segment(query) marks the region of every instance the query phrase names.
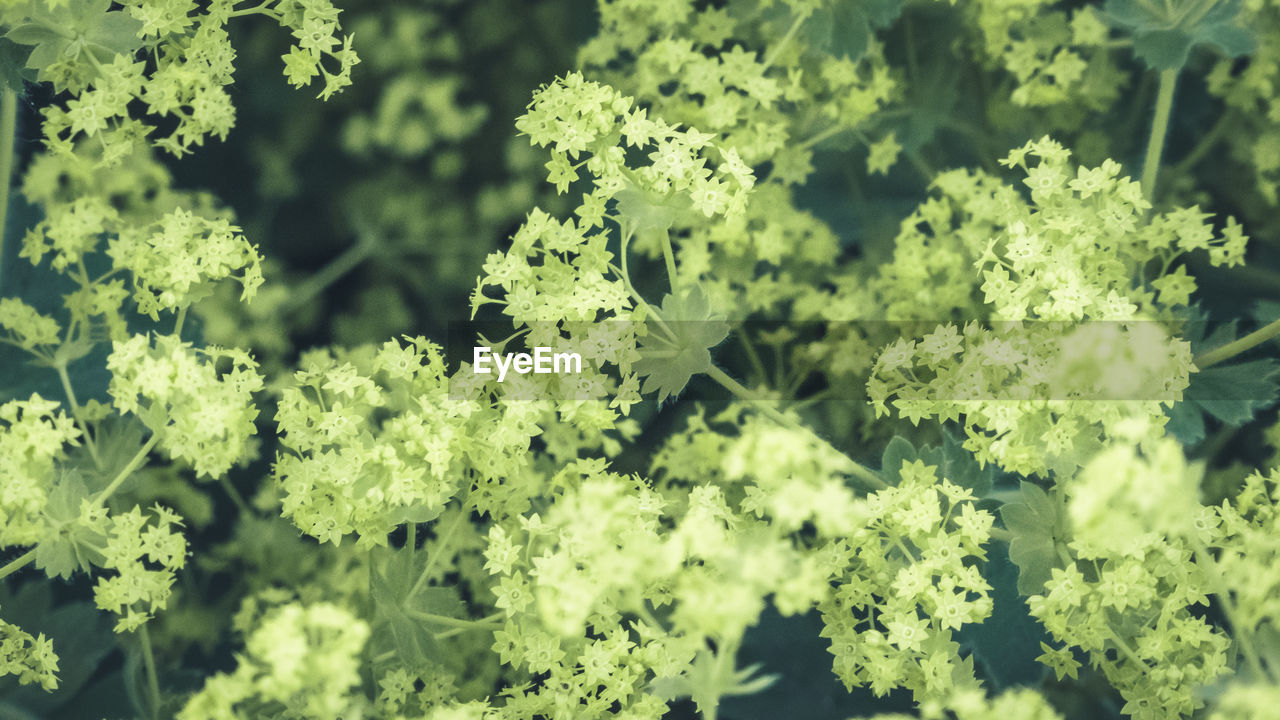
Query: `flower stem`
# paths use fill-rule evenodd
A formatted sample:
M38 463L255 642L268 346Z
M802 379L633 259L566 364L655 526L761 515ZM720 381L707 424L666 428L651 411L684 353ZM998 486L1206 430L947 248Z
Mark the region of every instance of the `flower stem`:
M187 314L188 306L184 306L179 309L176 315L173 335L180 340L181 338L181 334Z
M1156 104L1147 146L1141 181L1143 193L1148 201L1152 201L1155 196L1155 188L1163 149L1169 125L1178 73L1177 68L1161 71Z
M1201 354L1194 359L1196 367L1203 370L1211 366L1236 356L1273 338L1280 334L1280 319L1270 323L1262 328L1232 342Z
M435 639L439 640L449 638L471 629L500 629L504 624L496 622L506 614L503 612L496 612L479 620L469 621L477 624L473 627L455 627L450 630L443 631L434 635Z
M447 529L437 535L436 547L433 552L428 555L427 562L411 590L411 594L417 593L426 582L440 559L444 556L444 552L453 535L469 516L469 512L463 502L459 514ZM425 542L422 547L426 548Z
M678 282L677 277L677 269L669 230L663 229L661 238L663 253L670 286L672 293L675 293Z
M3 286L4 239L13 166L14 148L16 132L17 98L15 91L6 88L0 91L0 287Z
M470 620L407 609L406 614L413 618L426 622L431 622L456 628L469 629L501 629L503 624L494 620Z
M96 468L102 469L102 464L94 437L90 434L88 426L83 417L83 411L78 402L68 375L65 362L54 365L72 410L72 414L85 438L86 445Z
M144 664L147 677L147 688L150 701L152 718L160 717L160 694L155 661L148 630L146 624L142 624L139 629Z
M1209 575L1209 579L1216 589L1215 593L1221 602L1223 612L1233 634L1234 639L1251 670L1259 680L1265 679L1273 683L1277 680L1270 676L1264 668L1248 633L1248 628L1243 627L1239 621L1239 612L1217 564L1205 545L1197 539L1192 539L1193 554L1197 564Z
M35 558L37 551L33 548L14 560L0 568L0 580L30 564Z
M766 69L772 66L782 52L794 37L808 16L801 13L796 13L796 17L784 35L774 47L770 51L763 62L763 68Z
M140 467L151 450L158 443L158 435L153 433L147 442L134 456L103 491L96 497L94 502L99 505L106 501L130 475Z
M286 311L292 311L304 306L325 290L367 259L375 250L377 243L370 235L359 240L336 257L318 271L296 286L285 308Z
M251 517L253 512L243 497L233 485L226 475L221 475L219 478L219 483L243 517Z

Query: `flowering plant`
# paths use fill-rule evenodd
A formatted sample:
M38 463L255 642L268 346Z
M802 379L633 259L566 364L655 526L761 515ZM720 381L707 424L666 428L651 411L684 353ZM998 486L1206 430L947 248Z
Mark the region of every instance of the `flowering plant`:
M0 241L0 716L61 718L532 720L539 718L1249 718L1269 716L1280 697L1280 436L1274 255L1280 170L1280 6L1261 0L726 0L457 0L337 7L329 0L0 0ZM304 107L282 87L319 89Z

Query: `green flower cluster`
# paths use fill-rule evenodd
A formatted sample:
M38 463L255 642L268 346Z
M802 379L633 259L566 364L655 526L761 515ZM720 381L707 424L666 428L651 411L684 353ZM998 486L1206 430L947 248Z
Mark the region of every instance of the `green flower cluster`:
M207 348L197 351L171 334L152 338L137 334L126 342L115 342L106 367L113 373L109 389L117 409L137 416L153 433L159 447L173 458L188 461L199 476L216 477L225 474L230 467L249 453L248 439L257 432L253 422L258 413L251 395L262 388L262 377L256 373L256 363L243 351L236 349ZM229 361L229 367L219 369L222 360Z
M116 632L134 631L153 617L155 613L166 608L177 571L185 566L187 549L186 540L173 528L182 526L182 520L170 510L156 504L154 509L155 523L149 525L138 507L108 517L105 512L82 512L81 533L85 530L107 538L102 550L102 568L117 571L115 576L100 579L95 587L95 602L100 609L113 611L121 616L115 628ZM156 569L148 568L148 563L160 566Z
M0 437L0 469L6 478L4 494L0 496L0 547L34 544L48 532L41 514L51 492L55 459L59 458L67 445L79 445L82 435L72 419L59 409L59 403L33 395L28 400L8 402L0 406L0 419L5 423Z
M359 683L360 653L369 635L369 627L349 610L329 603L302 604L294 602L270 609L257 619L245 641L246 649L234 671L209 677L202 689L191 698L177 715L178 720L245 720L249 718L278 716L282 713L305 720L358 716L365 704L354 690Z
M983 313L993 324L941 325L918 341L900 339L881 350L866 389L879 414L888 414L890 403L914 424L923 418L964 419L969 448L983 462L995 461L1008 470L1028 474L1076 468L1104 443L1135 421L1149 424L1152 439L1160 434L1165 408L1180 400L1194 369L1189 345L1171 333L1172 307L1187 304L1196 286L1182 264L1172 273L1168 267L1182 254L1207 249L1214 264L1228 266L1242 262L1246 239L1233 222L1217 238L1204 215L1193 207L1147 217L1149 206L1136 182L1118 176L1121 168L1111 160L1094 169L1069 165L1069 151L1047 137L1014 151L1002 162L1025 171L1030 204L1013 188L965 171L946 172L935 181L943 198L929 201L903 222L893 261L879 277L880 292L914 319L929 298L933 266L955 279L932 306L945 313ZM984 280L979 289L964 276L970 267ZM958 289L982 292L982 305ZM911 296L898 288L918 288Z
M784 12L764 12L737 1L725 7L700 7L688 0L648 2L600 2L601 31L579 51L579 60L591 72L651 105L660 116L712 132L752 166L772 162L771 177L786 184L800 184L812 172L813 146L827 138L860 128L893 98L899 89L878 45L867 44L852 53L835 52L810 34L820 34L831 12L809 0L782 3ZM680 78L673 88L667 87L673 78Z
M266 15L291 34L285 79L299 88L323 77L322 99L345 87L358 58L329 0L122 0L0 0L0 65L13 55L55 93L42 109L45 148L25 162L24 195L43 215L26 221L21 257L52 269L62 301L0 297L0 340L61 386L62 403L29 391L0 405L0 549L18 554L0 567L0 581L31 566L31 586L84 573L127 656L137 714L186 720L662 718L685 698L708 720L732 697L766 690L775 678L740 660L767 611L820 619L836 679L880 697L904 690L922 719L1059 719L1049 693L1008 689L990 642L962 642L1015 583L987 553L1017 566L1016 588L1046 636L1036 659L1066 693L1105 680L1133 718L1246 718L1274 711L1280 661L1280 475L1217 462L1254 436L1227 429L1198 446L1185 412L1231 427L1248 422L1277 395L1274 361L1218 365L1280 335L1280 320L1247 335L1197 332L1193 266L1238 274L1249 242L1235 218L1214 219L1224 197L1188 174L1223 134L1262 150L1252 162L1264 190L1278 166L1267 153L1273 110L1274 38L1263 38L1247 65L1212 71L1207 86L1229 109L1209 138L1160 174L1178 78L1203 49L1237 57L1280 18L1263 0L1113 0L1069 9L1045 0L978 0L963 4L805 0L599 0L599 34L580 50L580 68L538 88L515 127L537 150L511 154L519 178L436 223L430 206L351 213L356 246L299 289L266 286L275 365L193 336L245 338L224 308L254 299L267 259L210 195L176 191L154 148L179 156L233 128L231 17ZM582 373L495 377L422 336L303 351L285 372L283 356L308 323L293 316L352 266L401 257L400 236L514 221L542 176L556 189L480 264L471 317L510 319L511 336L474 342L497 355L524 344L581 353ZM285 125L295 144L274 153L274 201L290 197L291 157L330 129L348 153L428 160L430 178L472 191L467 152L483 155L485 106L464 91L456 37L436 23L482 19L500 0L364 13L372 67L390 79L355 111ZM1155 105L1141 183L1120 166L1135 148L1102 143L1095 128L1114 121L1129 56L1152 68ZM0 674L50 690L59 686L56 623L21 628L0 619ZM209 673L197 691L177 661L220 653L226 631L243 637L233 669ZM721 412L667 405L697 378L735 396ZM339 204L349 208L407 176L388 172ZM1238 210L1260 237L1272 228L1247 197ZM0 86L0 137L16 115L15 94ZM890 436L876 472L857 462ZM256 440L264 408L274 412L273 437ZM1032 127L1048 134L995 159ZM187 327L188 314L204 299L207 325ZM381 288L394 326L400 291ZM933 170L938 158L985 168ZM82 371L105 353L100 383ZM1251 397L1219 399L1235 383ZM1174 136L1198 130L1189 114Z
M1167 438L1141 454L1131 446L1117 445L1098 454L1067 487L1067 510L1074 536L1042 592L1027 599L1031 612L1064 648L1045 646L1040 660L1054 669L1058 677L1075 676L1080 665L1072 648L1080 649L1126 699L1123 711L1136 719L1187 716L1204 704L1197 691L1228 672L1227 651L1231 640L1192 608L1208 604L1208 594L1223 592L1212 576L1212 565L1202 548L1217 541L1217 518L1195 501L1201 470L1187 464L1177 443Z
M902 464L900 483L868 496L860 525L831 549L842 560L835 590L820 606L825 626L822 635L830 639L835 672L847 688L864 685L880 696L899 686L909 689L919 701L947 697L956 686L969 682L959 671L959 645L951 634L967 624L979 623L991 613L990 587L976 562L985 559L984 549L993 521L991 514L975 507L973 493L937 476L937 468L918 461Z
M58 657L54 654L51 640L42 633L34 637L12 624L0 620L0 677L7 675L17 676L19 682L24 685L35 683L39 683L43 689L51 691L58 687Z
M320 96L326 98L350 84L350 70L360 59L350 48L350 38L336 39L338 10L327 0L280 0L237 10L235 0L218 0L202 8L191 0L131 0L119 7L105 0L68 4L56 2L12 3L0 9L0 22L13 29L5 36L17 44L33 46L26 63L41 80L50 80L55 91L73 96L63 104L44 109L45 143L51 153L74 157L79 138L96 138L103 151L97 162L110 167L133 152L156 128L133 115L129 105L138 100L156 120L173 120L175 126L164 135L150 138L150 143L175 155L184 155L210 135L225 139L235 122L235 111L226 87L232 82L235 54L225 27L232 17L254 14L266 15L291 30L298 43L284 56L286 77L296 86L305 86L316 74L324 74L325 86ZM332 73L320 65L326 56L338 66Z

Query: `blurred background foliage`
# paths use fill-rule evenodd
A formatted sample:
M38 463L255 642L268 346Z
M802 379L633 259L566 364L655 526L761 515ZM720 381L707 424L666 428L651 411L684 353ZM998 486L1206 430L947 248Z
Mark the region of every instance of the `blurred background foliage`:
M553 189L541 181L541 155L513 132L513 124L535 88L571 67L575 47L591 33L591 5L586 1L438 0L431 2L358 2L345 5L343 18L361 58L360 82L324 104L290 89L274 69L283 31L264 22L234 38L243 68L236 81L240 129L226 144L205 148L177 166L180 181L210 188L235 209L242 224L272 262L272 280L246 318L231 291L201 311L209 342L244 342L247 329L257 350L277 359L309 346L373 342L406 333L442 337L448 321L466 320L466 301L485 255L500 245L533 206L559 207Z

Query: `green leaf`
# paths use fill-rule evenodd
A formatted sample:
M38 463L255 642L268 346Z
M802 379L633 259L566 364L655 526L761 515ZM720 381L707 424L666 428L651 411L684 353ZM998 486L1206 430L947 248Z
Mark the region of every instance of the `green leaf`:
M900 479L900 472L903 462L913 462L917 460L936 467L938 476L970 490L980 499L990 493L996 472L994 463L982 468L970 452L964 448L962 442L947 432L940 447L926 446L916 450L908 440L896 435L886 446L881 458L881 475L889 485L896 485Z
M1190 35L1176 30L1157 30L1137 35L1134 39L1134 52L1149 67L1160 70L1178 68L1184 65L1188 57L1193 40Z
M685 672L675 678L657 678L650 685L651 692L668 702L685 696L691 698L700 713L706 716L718 709L721 698L755 694L767 688L777 680L778 675L764 675L753 677L763 664L756 664L737 670L731 670L733 658L723 658L708 650L703 650L696 655L692 664Z
M1157 70L1179 69L1185 64L1192 46L1205 45L1215 47L1227 56L1235 57L1252 51L1257 46L1252 30L1242 25L1239 16L1241 4L1239 0L1228 0L1216 3L1206 12L1200 12L1199 3L1192 0L1176 0L1170 3L1141 0L1107 0L1102 15L1114 26L1133 33L1135 54L1150 67Z
M1273 405L1280 396L1280 362L1268 357L1256 360L1213 366L1192 374L1182 399L1168 411L1169 420L1166 429L1185 445L1192 445L1203 440L1206 434L1205 414L1229 426L1239 426L1251 421L1257 413ZM1207 323L1199 310L1192 310L1186 338L1195 354L1225 345L1237 339L1238 329L1235 321L1220 324L1204 337ZM1275 318L1266 314L1272 309L1264 305L1254 311L1260 318L1269 321Z
M1191 385L1184 393L1184 403L1192 403L1227 425L1238 426L1250 421L1256 412L1272 405L1280 392L1280 362L1267 358L1224 366L1214 366L1193 375Z
M101 564L103 558L101 550L106 547L106 536L79 522L81 502L89 498L90 494L83 480L77 472L71 471L64 474L53 486L44 514L55 531L45 536L36 546L35 565L50 577L69 578L76 569L88 572L94 564Z
M958 486L969 489L978 498L986 497L991 491L996 473L996 465L989 462L985 468L981 467L971 452L965 449L962 442L949 433L945 433L942 447L925 447L920 450L919 459L938 468L939 476L947 479Z
M137 33L144 25L123 10L110 11L112 3L94 0L51 8L42 3L32 4L25 19L11 30L6 37L14 43L35 46L26 59L26 67L37 71L37 80L48 80L45 70L66 55L74 57L87 50L100 62L109 62L115 54L131 54L142 45Z
M385 548L374 552L370 572L370 592L375 604L377 618L389 625L392 639L401 659L411 665L440 660L441 650L434 634L450 627L450 625L423 620L412 615L419 613L462 619L467 617L466 606L455 588L423 585L415 588L426 562L426 553L408 548L396 549Z
M881 459L881 475L885 482L891 485L897 485L900 480L900 472L904 462L913 462L919 458L914 446L907 439L895 435L886 446Z
M991 584L992 614L983 622L964 625L956 634L957 641L972 648L973 654L983 670L983 679L997 690L1012 686L1038 684L1048 668L1034 660L1040 653L1040 643L1049 639L1043 625L1031 616L1018 587L1020 573L1018 567L1012 563L1001 543L994 543L989 547L987 562L982 565L982 575Z
M96 463L86 445L71 449L69 459L75 466L91 492L103 491L116 476L126 468L132 459L145 444L147 434L143 424L133 417L111 414L94 425L96 442L99 453Z
M5 89L18 93L24 92L24 79L35 80L34 74L25 71L26 63L30 50L8 39L0 38L0 89Z
M661 322L651 322L648 334L640 343L641 359L632 365L637 374L645 380L641 391L647 394L657 390L660 404L669 396L679 394L694 375L704 373L711 369L710 349L724 340L731 329L722 316L714 313L707 298L699 286L693 286L678 295L666 295L657 313Z
M889 27L899 16L905 3L901 0L866 0L862 2L849 2L845 0L828 0L807 19L802 27L807 44L830 55L847 58L856 62L865 54L875 29Z
M826 4L805 21L805 34L809 45L837 57L845 57L855 62L864 55L869 44L871 33L870 25L864 13L852 3L843 3Z
M136 34L142 29L143 23L125 12L117 11L106 13L98 17L88 35L89 43L105 48L112 54L123 53L130 53L138 48L141 43Z
M29 22L17 25L4 35L5 39L21 45L36 45L47 42L56 41L64 36L42 23Z
M1020 488L1020 500L1002 505L1000 512L1002 520L1012 536L1008 553L1010 560L1019 567L1018 590L1023 596L1038 593L1051 576L1051 570L1060 564L1056 545L1066 539L1066 525L1065 506L1034 483L1023 481Z
M623 226L630 232L666 231L680 218L692 210L692 202L685 193L671 193L666 196L658 195L629 185L614 195L616 202L616 210L622 217Z

